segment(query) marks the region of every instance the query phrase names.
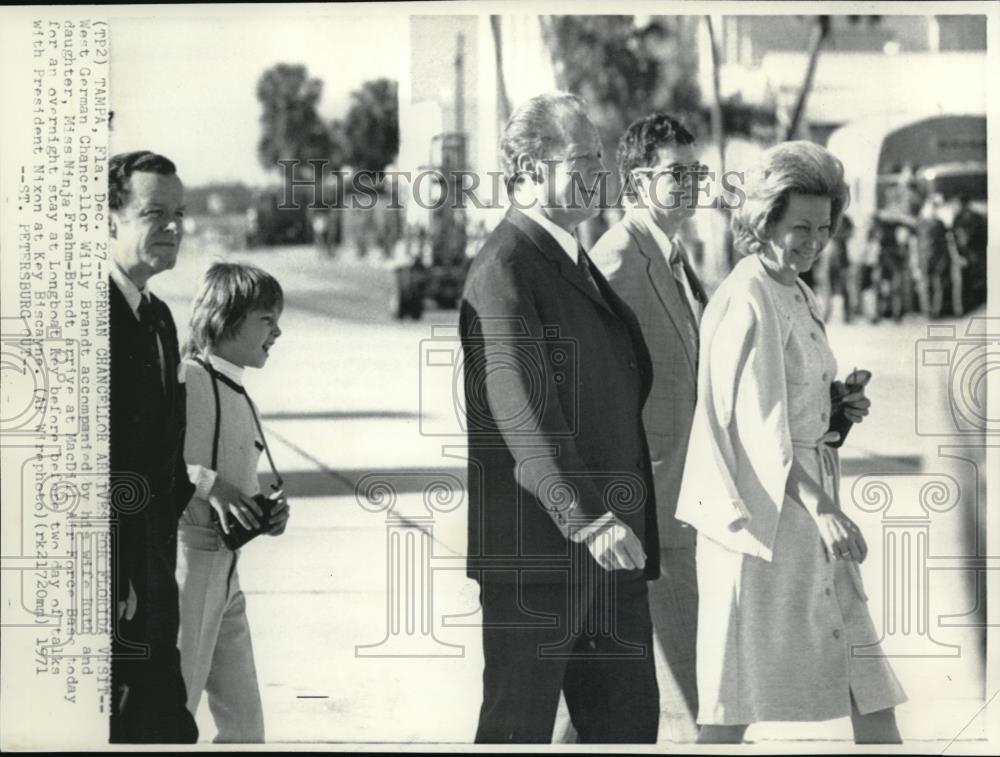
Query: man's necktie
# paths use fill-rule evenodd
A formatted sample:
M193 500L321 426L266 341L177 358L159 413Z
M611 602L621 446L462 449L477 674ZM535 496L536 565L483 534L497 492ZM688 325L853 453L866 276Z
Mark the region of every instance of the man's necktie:
M691 298L695 296L693 287L691 286L685 266L685 255L681 247L675 246L672 254L669 260L669 266L680 296L688 310L694 324L697 326L699 322L694 306L692 305Z
M593 276L589 266L589 261L585 253L582 248L578 248L577 266L593 293L599 298L603 300L600 290Z
M139 321L143 328L145 349L146 353L143 357L143 362L151 372L155 371L156 378L162 390L163 386L163 372L160 360L158 337L158 324L154 309L151 302L147 296L143 295L138 309Z
M691 342L697 352L698 342L698 334L699 320L690 301L687 288L691 284L686 280L687 274L684 264L684 254L682 249L675 243L673 250L668 262L680 298L688 315L688 331Z

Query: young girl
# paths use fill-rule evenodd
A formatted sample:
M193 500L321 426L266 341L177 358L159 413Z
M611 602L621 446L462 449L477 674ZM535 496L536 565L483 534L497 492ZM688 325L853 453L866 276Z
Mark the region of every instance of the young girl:
M266 448L257 410L241 385L244 367L262 368L276 339L282 334L278 324L284 299L279 283L267 273L250 265L220 263L212 265L194 302L183 368L187 390L187 425L184 454L196 492L182 516L178 533L177 579L180 598L180 624L179 645L189 711L195 716L201 695L205 690L218 732L215 742L263 743L264 739L263 717L244 598L236 569L240 551L229 551L218 529L228 534L230 513L243 527L256 529L264 519L263 510L252 498L260 493L257 473L258 457ZM274 503L265 530L273 536L284 532L289 516L288 504L280 492L272 496Z

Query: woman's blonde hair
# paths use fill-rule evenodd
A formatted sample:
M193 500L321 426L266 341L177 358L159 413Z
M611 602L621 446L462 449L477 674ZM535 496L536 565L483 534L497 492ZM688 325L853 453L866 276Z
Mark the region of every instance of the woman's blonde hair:
M222 340L232 336L251 310L283 309L283 294L281 286L274 277L256 266L233 263L215 263L208 270L193 303L188 340L184 349L184 355L189 357L203 354Z
M731 221L734 247L742 255L757 254L765 249L770 228L782 219L787 209L789 194L796 193L813 196L828 197L831 201L831 236L834 234L850 201L850 191L844 179L843 163L826 149L812 142L801 140L782 143L767 150L762 157L760 165L750 176L745 193L747 198L733 213Z

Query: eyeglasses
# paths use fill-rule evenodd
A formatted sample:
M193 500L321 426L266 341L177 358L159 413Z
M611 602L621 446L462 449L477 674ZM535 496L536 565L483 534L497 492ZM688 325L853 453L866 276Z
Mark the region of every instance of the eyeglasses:
M691 164L685 164L677 163L662 167L655 167L639 168L633 169L635 173L639 173L648 174L650 179L654 180L663 175L670 175L673 180L679 184L683 183L693 178L697 180L706 175L710 167L706 165L697 161Z
M569 165L585 161L601 163L602 158L600 153L587 152L589 153L583 153L575 154L559 157L546 158L543 162L561 162Z

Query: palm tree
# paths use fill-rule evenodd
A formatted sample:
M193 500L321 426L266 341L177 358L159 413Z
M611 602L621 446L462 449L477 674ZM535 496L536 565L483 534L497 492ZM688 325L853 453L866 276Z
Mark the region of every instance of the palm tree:
M803 83L798 96L793 114L785 133L785 140L791 139L796 135L804 115L809 95L811 91L818 59L825 41L832 36L832 17L827 15L820 15L815 17L809 45L809 59ZM856 25L863 19L870 25L878 24L882 16L876 15L847 15L849 24Z
M710 108L710 117L713 140L717 146L719 155L719 177L725 174L725 131L723 119L723 109L721 96L719 51L711 16L705 15L705 19L710 47L712 71L713 96Z
M809 48L809 58L804 80L798 96L793 114L785 133L784 140L790 140L797 134L812 87L816 67L823 43L830 34L831 24L831 17L827 15L815 16L815 24L811 34Z

